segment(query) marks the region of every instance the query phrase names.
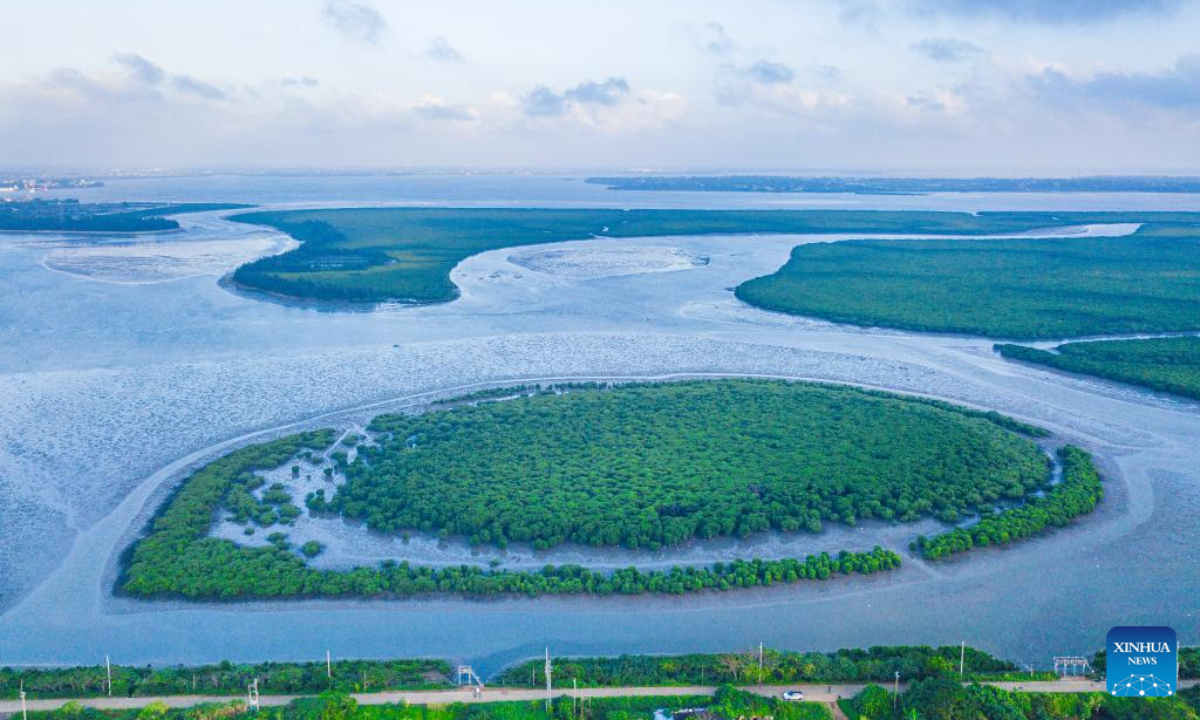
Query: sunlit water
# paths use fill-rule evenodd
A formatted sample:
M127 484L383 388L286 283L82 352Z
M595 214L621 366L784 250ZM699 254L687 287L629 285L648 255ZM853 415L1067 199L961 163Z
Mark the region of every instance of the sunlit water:
M889 643L970 643L1019 660L1044 663L1052 654L1095 650L1113 624L1169 624L1188 642L1200 642L1200 532L1200 409L1197 404L1003 361L986 340L850 328L763 312L736 302L728 288L781 266L796 243L837 237L717 237L578 242L485 253L464 261L453 273L463 297L450 304L338 313L262 301L220 288L217 278L246 258L287 247L286 237L206 215L184 219L186 231L129 239L0 235L0 409L0 663L95 662L106 654L125 664L321 656L327 647L340 656L434 655L469 660L486 671L549 646L558 654L721 650L757 644L810 649ZM677 374L750 374L844 381L934 396L1000 410L1043 425L1096 453L1109 480L1108 497L1096 513L1066 530L1001 551L984 551L948 563L909 562L898 572L832 582L679 598L442 599L205 605L132 601L110 596L117 556L186 469L244 443L310 426L350 427L378 413L491 383L551 378L654 377ZM463 204L964 209L1198 209L1190 196L1120 195L784 196L617 193L563 178L224 178L124 181L78 195L83 199L228 200L276 204ZM869 526L821 537L762 537L737 550L808 552L826 540L834 549L880 540L896 548L926 526ZM345 542L321 562L374 561L384 540L348 527ZM413 558L459 557L470 550L413 539ZM675 558L719 557L736 543L685 548ZM569 550L603 566L606 554ZM1130 228L1092 228L1092 232L1124 233Z

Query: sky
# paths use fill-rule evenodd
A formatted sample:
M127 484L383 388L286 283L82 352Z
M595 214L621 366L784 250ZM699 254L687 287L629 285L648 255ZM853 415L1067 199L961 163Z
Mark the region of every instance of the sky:
M1200 174L1200 0L437 0L40 0L6 3L0 18L0 167L74 171L225 169L572 169L980 175Z

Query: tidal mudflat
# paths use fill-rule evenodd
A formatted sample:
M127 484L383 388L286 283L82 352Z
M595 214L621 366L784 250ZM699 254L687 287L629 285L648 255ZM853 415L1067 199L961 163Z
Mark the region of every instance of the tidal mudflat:
M20 351L0 359L0 396L7 413L0 425L0 489L12 501L0 509L0 662L94 662L108 652L126 663L317 657L327 647L341 655L433 655L469 659L486 670L551 645L557 654L729 649L771 638L772 644L809 649L884 643L970 643L1012 658L1042 661L1051 653L1093 651L1116 618L1127 623L1174 625L1184 642L1198 642L1200 540L1192 530L1200 513L1200 407L1121 386L1006 362L991 351L991 341L845 327L778 316L738 304L728 289L781 266L797 238L718 237L655 239L654 244L709 261L677 272L608 272L576 278L515 265L504 250L468 258L451 275L463 295L454 303L420 308L392 307L369 313L333 313L261 301L227 292L215 281L234 264L170 282L114 283L47 270L45 239L0 239L0 278L10 302L0 309L0 340ZM938 564L910 563L896 573L819 587L781 587L741 594L670 598L576 598L488 601L308 602L211 607L111 597L117 555L185 471L240 444L310 426L363 423L383 410L494 384L534 379L641 378L691 374L781 376L856 383L995 409L1050 429L1094 453L1108 478L1107 499L1092 516L1065 530L1014 547ZM202 217L171 240L262 242L263 230ZM586 248L603 256L606 240L541 247L545 251Z

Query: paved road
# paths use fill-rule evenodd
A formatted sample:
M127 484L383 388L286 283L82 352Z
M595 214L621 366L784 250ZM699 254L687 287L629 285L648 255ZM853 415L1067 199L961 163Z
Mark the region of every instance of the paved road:
M373 705L405 702L416 705L462 702L494 702L545 699L545 691L538 689L516 689L486 688L477 696L470 688L439 691L401 691L358 694L352 695L360 704ZM151 697L88 698L77 700L81 705L103 709L124 709L139 708L154 702L161 702L170 707L188 707L199 703L240 699L245 697L186 695ZM714 686L650 687L579 688L578 697L604 698L609 697L665 697L685 695L711 695L717 690ZM764 696L777 697L784 689L801 689L807 700L829 704L840 698L854 696L864 688L866 684L814 685L799 684L782 686L764 685L747 686L742 689ZM1001 682L986 683L1003 689L1045 693L1071 693L1104 691L1104 683L1080 680L1061 681ZM67 703L68 699L29 699L28 710L53 710ZM262 695L260 701L261 706L279 706L309 695ZM20 701L4 700L0 704L0 717L21 713ZM569 697L573 691L557 687L555 696ZM1200 680L1181 681L1181 689L1197 685ZM904 690L907 686L902 682L899 689Z

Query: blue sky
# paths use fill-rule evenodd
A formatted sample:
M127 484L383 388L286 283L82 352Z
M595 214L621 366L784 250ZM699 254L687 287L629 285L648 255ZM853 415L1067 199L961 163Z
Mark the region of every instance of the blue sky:
M1200 172L1200 0L640 0L393 1L389 0L37 1L6 6L0 40L0 165L73 169L376 167L759 169L973 175Z

